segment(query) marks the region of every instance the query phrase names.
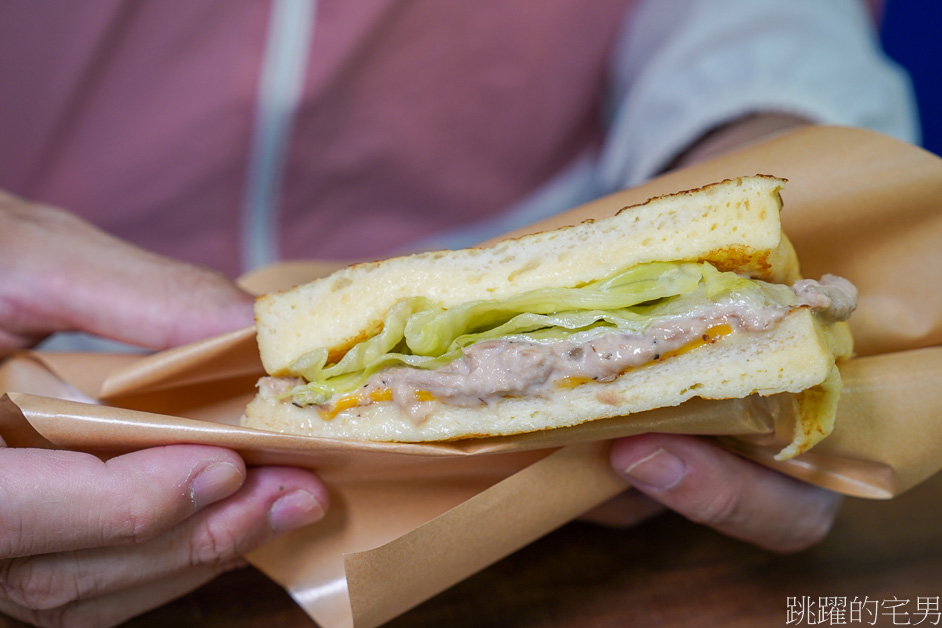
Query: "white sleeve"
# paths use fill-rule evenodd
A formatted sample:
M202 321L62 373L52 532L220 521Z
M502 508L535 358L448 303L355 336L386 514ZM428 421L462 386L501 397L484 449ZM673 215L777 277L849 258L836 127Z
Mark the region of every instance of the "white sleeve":
M916 109L908 77L882 53L866 8L856 0L644 0L628 18L613 64L613 97L608 111L610 128L597 173L601 186L614 190L652 177L701 136L713 128L754 112L790 113L818 123L866 127L914 143L919 137Z

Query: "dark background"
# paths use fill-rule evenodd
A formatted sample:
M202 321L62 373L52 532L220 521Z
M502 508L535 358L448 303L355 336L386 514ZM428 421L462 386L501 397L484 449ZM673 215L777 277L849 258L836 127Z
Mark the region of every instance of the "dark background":
M937 154L942 156L942 55L942 0L887 0L883 9L881 34L883 45L888 55L908 70L912 78L920 110L923 136L923 146Z

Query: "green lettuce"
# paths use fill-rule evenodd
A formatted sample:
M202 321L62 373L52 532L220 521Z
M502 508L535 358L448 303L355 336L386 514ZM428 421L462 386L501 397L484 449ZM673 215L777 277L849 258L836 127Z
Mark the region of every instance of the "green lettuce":
M323 403L335 394L347 392L358 387L377 371L399 365L428 369L439 368L460 357L463 348L479 342L498 338L534 342L581 341L598 334L615 331L641 333L655 320L681 315L698 306L727 301L746 302L758 306L794 304L794 295L788 287L746 279L731 272L720 272L708 263L657 262L638 265L601 280L570 288L548 288L532 290L503 299L472 301L445 310L425 297L406 298L395 304L385 316L382 332L352 347L339 362L329 365L327 348L321 348L307 353L294 363L291 371L308 382L291 391L292 400L301 405Z

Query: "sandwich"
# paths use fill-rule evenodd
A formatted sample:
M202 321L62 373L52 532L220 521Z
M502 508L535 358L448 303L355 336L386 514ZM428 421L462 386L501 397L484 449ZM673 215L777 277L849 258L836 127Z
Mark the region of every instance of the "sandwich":
M792 392L798 412L792 441L778 456L786 459L807 450L831 431L841 387L836 361L852 354L852 340L845 321L856 305L856 290L847 280L827 274L819 280L801 279L795 251L783 233L780 220L782 179L762 175L728 180L622 209L614 216L508 240L491 247L423 253L349 266L332 275L256 300L256 330L261 360L266 372L242 422L245 426L293 434L376 441L423 442L515 434L563 427L677 405L695 396L711 400Z

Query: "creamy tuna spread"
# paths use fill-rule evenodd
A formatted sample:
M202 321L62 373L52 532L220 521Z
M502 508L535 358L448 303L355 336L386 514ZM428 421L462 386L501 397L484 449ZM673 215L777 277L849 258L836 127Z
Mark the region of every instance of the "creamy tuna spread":
M828 321L846 320L856 306L856 288L843 278L827 275L820 280L801 280L791 287L797 301L795 305L758 307L744 302L720 303L698 307L688 313L654 321L640 333L617 331L597 334L585 340L576 339L539 342L509 338L501 338L481 341L462 349L461 356L444 366L430 370L397 365L377 372L355 391L341 395L320 406L326 419L345 409L381 401L392 401L417 423L421 423L437 402L467 407L493 403L503 398L522 396L547 396L559 388L575 386L589 381L608 382L629 370L714 342L731 333L764 331L772 328L796 307L807 307ZM282 380L281 384L267 383L274 394L286 394L294 380Z
M544 344L511 340L487 340L468 347L462 357L439 369L429 370L395 367L379 373L370 379L364 388L365 398L370 399L380 390L391 390L393 401L419 423L430 409L429 402L417 399L416 391L424 391L436 399L452 405L469 406L493 403L501 398L514 396L547 397L560 386L576 385L585 381L612 381L625 371L668 357L690 345L716 341L721 336L733 331L769 329L785 316L787 310L739 311L734 308L724 308L654 324L642 334L615 332L602 334L584 342L558 341Z
M850 281L838 276L826 274L818 281L807 279L800 280L791 287L797 298L798 304L810 307L813 311L817 311L826 320L832 322L847 320L856 307L857 301L857 289Z

